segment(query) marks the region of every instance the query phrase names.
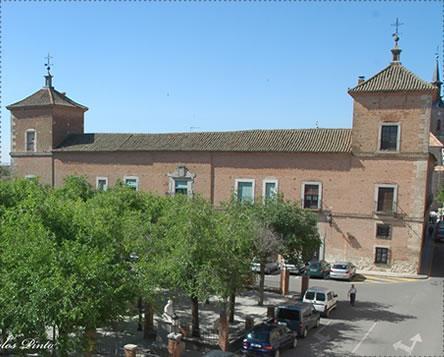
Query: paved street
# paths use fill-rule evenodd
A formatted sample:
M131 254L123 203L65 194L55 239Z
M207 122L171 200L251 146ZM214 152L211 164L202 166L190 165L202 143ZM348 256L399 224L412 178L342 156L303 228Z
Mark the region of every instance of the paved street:
M333 289L338 295L339 302L337 310L333 312L330 319L321 318L321 327L317 330L313 330L305 340L301 339L297 349L297 355L306 356L345 356L349 355L368 356L410 356L410 351L412 356L443 356L443 279L437 278L422 280L405 279L401 278L372 277L362 282L354 283L358 290L356 307L352 307L348 304L347 293L350 283L341 281L310 279L310 286L324 286ZM291 276L291 291L300 288L300 277ZM267 285L277 285L278 276L267 276ZM288 351L282 354L286 357L295 356L293 351ZM416 342L411 339L416 336Z
M298 355L308 356L444 356L443 328L444 263L444 244L430 242L432 260L430 266L431 278L422 280L403 278L367 276L354 283L358 290L356 307L351 307L346 299L350 282L316 279L310 279L310 286L324 286L332 289L338 294L339 304L330 319L321 318L321 328L312 331L306 339L300 339L296 351L286 351L282 356L287 357ZM300 291L300 277L290 276L290 291ZM279 275L271 275L266 277L266 285L278 287Z

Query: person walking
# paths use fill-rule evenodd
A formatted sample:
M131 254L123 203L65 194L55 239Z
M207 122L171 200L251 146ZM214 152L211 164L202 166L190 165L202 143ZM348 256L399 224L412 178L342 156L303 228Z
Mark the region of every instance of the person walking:
M351 286L351 287L348 292L348 295L350 299L350 303L352 307L353 306L355 305L356 295L357 291L353 283Z

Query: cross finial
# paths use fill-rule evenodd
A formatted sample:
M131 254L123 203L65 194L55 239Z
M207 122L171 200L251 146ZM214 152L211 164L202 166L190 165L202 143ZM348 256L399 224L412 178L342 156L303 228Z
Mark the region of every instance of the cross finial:
M396 18L396 22L391 26L395 26L395 34L398 34L399 25L400 26L405 24L401 23L400 23L398 18Z
M45 57L46 61L45 66L48 72L48 75L50 75L50 71L51 67L53 64L52 62L51 64L51 60L53 57L48 53L47 57Z
M400 23L398 18L396 18L396 22L391 26L395 26L395 34L394 32L393 37L395 42L395 46L397 47L399 39L399 34L398 29L399 31L399 26L403 25L403 23Z

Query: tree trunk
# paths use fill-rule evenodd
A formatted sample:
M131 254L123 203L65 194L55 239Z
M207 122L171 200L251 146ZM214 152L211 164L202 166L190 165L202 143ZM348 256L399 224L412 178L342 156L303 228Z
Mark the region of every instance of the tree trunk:
M199 317L199 305L198 298L193 296L191 297L192 307L192 337L200 337Z
M262 261L260 264L260 273L259 292L259 299L258 304L259 306L263 306L264 298L264 294L265 276L265 265Z
M226 308L226 304L225 302L220 312L219 323L219 346L222 351L226 352L228 351L229 341L229 328L227 319Z
M234 321L235 307L235 303L236 293L237 292L233 291L230 296L229 315L229 323L233 323Z
M148 339L154 336L155 335L154 326L154 315L153 306L150 302L145 302L144 305L144 331L143 335L144 339Z
M85 331L86 348L85 349L85 357L91 357L95 354L96 348L96 328L94 327L87 327Z

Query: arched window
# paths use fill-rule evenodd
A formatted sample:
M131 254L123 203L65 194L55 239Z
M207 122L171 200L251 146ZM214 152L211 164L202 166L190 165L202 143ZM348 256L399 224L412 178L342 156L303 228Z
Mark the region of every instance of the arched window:
M36 150L36 131L33 129L27 129L25 133L25 151L28 152L35 152Z

